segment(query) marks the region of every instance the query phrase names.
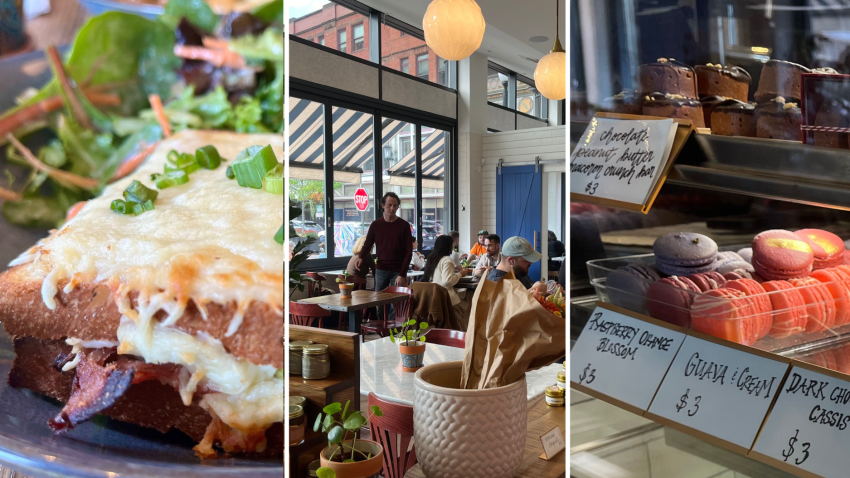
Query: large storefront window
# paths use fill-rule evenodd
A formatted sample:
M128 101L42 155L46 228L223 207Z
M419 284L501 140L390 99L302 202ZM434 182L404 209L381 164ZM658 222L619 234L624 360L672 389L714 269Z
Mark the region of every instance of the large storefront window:
M305 237L314 237L315 241L308 248L311 252L310 259L327 257L326 251L325 210L324 139L323 125L324 121L324 106L320 103L292 98L290 104L290 164L298 165L298 168L290 168L290 196L302 209L302 216L293 220L293 225L299 237L290 239L293 246L303 241Z
M383 170L382 181L384 193L393 192L399 196L401 204L397 215L411 224L414 233L416 224L415 195L415 175L410 173L411 164L415 171L416 156L415 145L415 124L396 120L387 120L384 129L384 144L382 149L383 161Z
M517 79L516 107L517 111L531 115L540 118L545 118L543 101L547 101L539 92L534 85L525 81Z
M488 68L487 91L488 102L502 106L507 106L508 90L509 79L508 75L499 72L491 68Z
M423 225L421 250L431 250L437 236L447 233L449 229L445 221L447 217L445 205L446 178L445 169L451 148L450 136L448 132L436 129L423 127L421 148L422 154L421 170L423 194L422 207Z

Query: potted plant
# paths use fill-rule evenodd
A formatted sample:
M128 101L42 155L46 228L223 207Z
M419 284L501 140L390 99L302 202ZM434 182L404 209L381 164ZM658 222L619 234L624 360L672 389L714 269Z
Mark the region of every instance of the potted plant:
M344 409L340 403L333 403L324 407L323 412L318 414L313 429L327 434L328 446L321 451L320 458L321 466L317 471L318 476L346 478L369 478L381 471L383 464L383 448L376 442L368 440L357 440L358 430L369 421L358 411L349 411L350 401L346 401ZM373 404L370 408L371 413L369 417L382 415L381 408Z
M350 275L347 271L343 271L343 280L337 277L336 281L339 285L339 289L342 297L351 297L351 293L353 288L353 283L347 282Z
M425 336L431 329L426 322L421 322L417 325L415 318L404 322L401 330L395 329L391 329L391 341L398 344L402 360L402 367L404 372L414 372L423 366L424 356L426 346L425 342L426 338Z

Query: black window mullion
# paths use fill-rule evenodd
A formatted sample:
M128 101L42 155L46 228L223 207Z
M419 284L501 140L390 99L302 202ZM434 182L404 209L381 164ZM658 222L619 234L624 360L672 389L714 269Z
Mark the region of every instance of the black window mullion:
M335 248L334 239L334 220L333 215L334 207L333 188L334 174L333 127L333 104L328 100L324 100L324 130L323 134L324 142L324 166L325 188L325 221L326 225L325 234L325 242L326 258L332 259Z
M416 239L419 244L424 244L422 235L423 227L423 222L422 218L423 214L422 207L423 202L422 199L423 194L422 189L422 150L421 145L422 141L421 136L421 124L415 123L415 130L416 153L415 164L415 210L414 219L416 222Z
M507 107L513 110L517 110L517 76L515 72L511 72L509 76L508 90L507 101Z
M383 172L384 168L383 149L383 125L384 119L380 110L376 110L373 131L373 147L375 158L373 162L375 171L373 183L375 211L375 220L383 216L383 210L381 206L380 201L383 195Z

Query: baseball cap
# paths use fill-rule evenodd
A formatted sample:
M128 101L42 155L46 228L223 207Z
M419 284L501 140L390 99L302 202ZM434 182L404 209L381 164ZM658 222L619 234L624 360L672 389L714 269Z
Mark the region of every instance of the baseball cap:
M503 256L514 257L521 257L533 263L539 261L543 255L535 250L529 242L529 241L522 237L518 236L514 236L506 240L502 247L501 252Z
M489 235L488 231L486 230L480 230L478 233L478 235Z

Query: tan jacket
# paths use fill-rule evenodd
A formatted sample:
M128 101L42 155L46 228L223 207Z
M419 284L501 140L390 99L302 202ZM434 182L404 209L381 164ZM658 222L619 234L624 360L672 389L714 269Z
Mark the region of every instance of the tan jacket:
M455 267L453 262L450 257L446 256L441 259L434 271L431 281L433 283L441 285L447 289L452 305L456 305L461 301L453 286L458 282L461 277L459 273L455 273Z

